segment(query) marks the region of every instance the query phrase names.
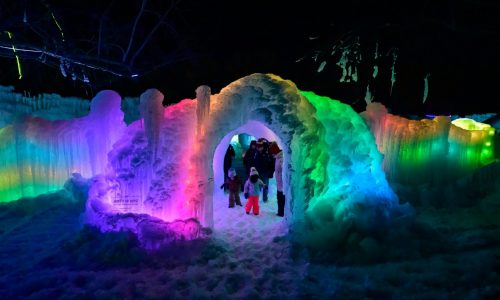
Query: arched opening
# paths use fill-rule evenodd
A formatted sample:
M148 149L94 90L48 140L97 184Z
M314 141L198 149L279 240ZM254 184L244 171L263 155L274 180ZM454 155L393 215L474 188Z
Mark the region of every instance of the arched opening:
M261 194L259 199L260 207L260 216L246 215L244 207L247 201L244 197L242 191L239 195L243 206L236 206L233 208L229 208L229 195L220 188L224 181L224 157L230 143L236 150L240 157L235 156L236 162L232 164L238 168L242 160L241 154L245 151L249 144L251 139L265 138L269 141L276 141L281 149L283 149L283 144L280 138L270 129L261 122L257 121L250 121L242 126L227 133L218 144L215 150L212 163L213 173L213 182L214 186L212 199L214 227L215 230L225 232L238 231L241 227L252 226L252 229L242 229L253 232L263 230L265 231L270 230L277 233L279 232L278 228L286 229L286 223L283 218L276 216L277 211L276 188L276 181L275 176L269 180L268 201L263 203ZM244 183L246 176L239 171L238 174ZM287 217L289 210L287 204L285 207L285 214ZM286 168L283 167L283 177L286 177Z

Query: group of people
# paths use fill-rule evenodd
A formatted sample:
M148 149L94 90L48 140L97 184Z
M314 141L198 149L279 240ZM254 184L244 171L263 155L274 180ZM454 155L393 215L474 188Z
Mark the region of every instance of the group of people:
M244 186L235 169L227 165L226 157L224 163L225 181L220 189L227 188L229 192L229 207L231 208L237 205L242 206L239 195L242 186L246 202L245 209L248 215L252 209L254 215L259 215L259 200L261 190L263 202L268 202L268 192L269 178L276 177L278 210L277 216L284 217L285 197L283 191L282 169L283 161L283 153L276 142L270 142L263 138L251 141L249 149L243 153L243 163L245 167L247 177ZM234 154L234 150L230 144L228 151L230 154L231 148Z

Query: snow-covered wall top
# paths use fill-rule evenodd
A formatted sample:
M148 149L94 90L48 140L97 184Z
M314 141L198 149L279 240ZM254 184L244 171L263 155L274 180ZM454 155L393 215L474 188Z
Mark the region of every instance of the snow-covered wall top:
M14 88L10 87L0 86L0 128L4 127L9 124L13 123L15 119L24 116L39 117L48 120L62 120L81 117L89 114L90 101L83 99L72 97L62 97L56 94L41 94L37 96L24 95L19 93L14 92Z
M28 94L24 94L16 93L13 87L0 86L0 128L1 128L13 123L17 118L21 118L26 116L37 117L52 121L57 120L64 120L86 116L89 113L90 105L90 100L74 97L65 97L55 94L40 94L36 96L32 96ZM139 103L138 98L130 97L123 97L121 105L122 110L125 114L125 122L128 124L140 118L138 107Z

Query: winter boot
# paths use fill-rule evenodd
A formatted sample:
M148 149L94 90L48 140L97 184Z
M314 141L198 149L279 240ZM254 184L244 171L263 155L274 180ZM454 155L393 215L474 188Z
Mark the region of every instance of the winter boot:
M278 191L277 193L278 211L277 216L283 217L284 215L285 197L285 196L282 191Z

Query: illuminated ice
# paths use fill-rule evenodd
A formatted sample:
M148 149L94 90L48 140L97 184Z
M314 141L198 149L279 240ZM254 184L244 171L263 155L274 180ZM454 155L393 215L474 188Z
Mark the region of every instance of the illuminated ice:
M78 173L87 178L104 172L107 164L107 155L115 141L121 136L125 126L123 119L123 113L120 108L121 98L116 92L107 90L97 94L90 104L90 112L87 116L66 120L52 121L34 117L25 117L16 119L13 124L0 128L0 158L0 201L9 201L24 197L33 196L61 189L65 181L74 173Z
M115 144L109 155L110 167L106 174L96 178L90 191L87 209L87 222L108 227L112 215L131 213L146 214L167 222L195 217L204 226L213 227L213 205L215 189L223 183L223 159L226 149L234 135L242 133L277 141L284 154L283 182L286 199L286 220L296 231L305 233L304 240L311 245L338 242L351 232L368 234L388 228L394 218L412 214L408 206L399 206L398 199L388 185L381 167L382 158L376 147L374 139L363 119L347 105L325 97L320 97L310 92L302 92L291 82L269 74L254 74L231 83L218 94L210 95L204 87L197 89L197 96L203 98L204 108L197 107L199 100L186 99L177 104L164 108L161 120L156 122L159 126L158 151L156 161L152 157L147 130L142 126L143 120L137 121L128 126L124 134ZM147 91L152 95L160 95L154 91Z

